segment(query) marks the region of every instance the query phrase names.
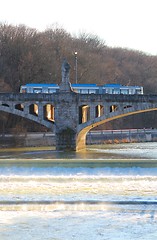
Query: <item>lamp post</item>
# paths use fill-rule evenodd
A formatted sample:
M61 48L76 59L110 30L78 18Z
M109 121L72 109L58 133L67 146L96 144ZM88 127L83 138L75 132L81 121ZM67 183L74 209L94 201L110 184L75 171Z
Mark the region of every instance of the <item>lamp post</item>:
M75 51L74 55L75 53L75 82L77 85L77 51Z

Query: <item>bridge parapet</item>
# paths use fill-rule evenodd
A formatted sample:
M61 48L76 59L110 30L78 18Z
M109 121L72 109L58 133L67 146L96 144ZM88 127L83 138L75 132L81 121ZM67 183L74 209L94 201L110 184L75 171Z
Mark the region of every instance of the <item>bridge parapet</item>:
M114 94L80 94L79 97L79 101L92 102L119 102L117 103L124 102L157 102L157 95L132 95Z
M16 102L25 101L40 101L38 102L45 101L51 102L55 101L55 95L53 94L44 94L38 93L40 94L32 93L24 93L26 94L20 93L0 93L0 101L12 101Z

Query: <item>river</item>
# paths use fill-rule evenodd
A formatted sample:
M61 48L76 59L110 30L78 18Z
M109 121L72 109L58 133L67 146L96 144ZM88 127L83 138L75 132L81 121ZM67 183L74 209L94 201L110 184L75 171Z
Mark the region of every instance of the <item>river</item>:
M0 151L0 240L69 240L120 240L125 239L130 240L134 239L143 240L156 240L157 236L157 143L152 143L135 143L92 146L88 146L87 151L78 153L69 153L57 152L51 148L47 149L7 150Z

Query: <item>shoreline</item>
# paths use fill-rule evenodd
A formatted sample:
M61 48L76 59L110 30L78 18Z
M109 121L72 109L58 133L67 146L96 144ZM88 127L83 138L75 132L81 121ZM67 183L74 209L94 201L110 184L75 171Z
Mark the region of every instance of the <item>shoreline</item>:
M157 129L125 129L121 130L107 130L91 131L87 134L86 143L88 145L96 145L112 144L129 143L150 142L157 142ZM0 134L0 147L1 149L10 148L14 149L15 147L18 148L24 147L22 148L33 147L38 148L38 147L42 148L49 147L55 148L56 143L54 134L50 132L44 133L46 132L40 132L36 133L28 133L16 135L8 134Z

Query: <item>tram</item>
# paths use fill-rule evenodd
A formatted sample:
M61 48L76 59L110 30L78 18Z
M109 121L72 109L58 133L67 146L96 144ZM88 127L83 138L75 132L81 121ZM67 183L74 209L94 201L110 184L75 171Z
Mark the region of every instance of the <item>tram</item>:
M143 94L143 87L141 86L127 86L119 84L105 84L100 86L96 84L71 84L72 89L76 92L82 94L131 94L129 95L138 94ZM20 92L23 93L37 93L35 94L42 93L49 93L49 94L58 92L59 90L59 85L57 84L45 84L39 83L41 84L35 83L29 83L20 87Z

